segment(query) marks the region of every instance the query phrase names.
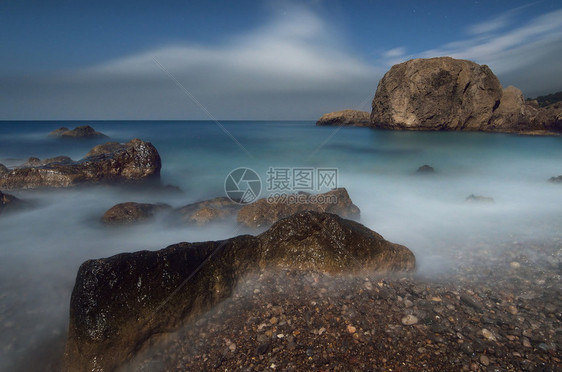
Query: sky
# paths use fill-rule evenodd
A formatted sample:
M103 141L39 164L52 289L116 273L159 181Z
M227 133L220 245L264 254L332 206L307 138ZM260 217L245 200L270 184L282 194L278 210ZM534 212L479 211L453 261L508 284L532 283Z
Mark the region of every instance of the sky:
M378 82L391 65L415 58L426 58L447 55L489 65L504 87L515 84L529 98L562 90L562 1L547 0L531 2L514 0L458 1L317 0L301 1L194 0L128 1L51 0L47 1L3 0L0 4L0 120L315 120L324 113L348 108L369 111Z

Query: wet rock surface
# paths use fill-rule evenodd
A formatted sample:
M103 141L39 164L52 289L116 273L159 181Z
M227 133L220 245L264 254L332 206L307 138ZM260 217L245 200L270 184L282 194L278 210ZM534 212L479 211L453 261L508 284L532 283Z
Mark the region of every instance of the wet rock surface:
M161 160L157 150L151 143L137 139L133 139L127 143L97 150L95 155L88 156L78 161L73 161L69 158L62 156L42 161L36 158L29 159L27 163L21 166L0 174L0 188L9 189L61 188L87 184L106 183L137 183L159 179L161 166ZM100 146L96 146L93 151Z
M169 205L160 203L158 204L138 203L132 202L127 202L125 203L121 203L114 206L104 213L102 218L102 222L108 225L125 225L148 220L154 217L159 212L171 209Z
M316 122L316 125L321 126L370 126L370 114L369 112L354 110L344 110L325 114Z
M73 138L105 138L109 137L99 131L98 133L95 129L88 125L83 126L79 126L72 130L68 129L69 128L63 127L59 128L49 133L49 137L56 138L66 138L64 139Z
M237 221L244 226L252 228L265 227L269 226L281 219L302 211L311 210L321 212L333 213L345 218L358 219L360 214L359 208L354 204L345 188L338 188L325 193L316 195L302 194L291 195L277 199L272 200L266 199L261 199L251 204L243 206L239 211L237 217Z
M185 223L193 223L201 225L216 221L223 220L229 217L234 217L241 207L240 204L235 203L226 197L218 197L213 199L192 203L175 210L174 214L180 218Z
M326 274L287 270L262 272L246 277L228 300L129 363L128 370L145 371L239 370L250 371L276 370L291 371L311 370L328 371L400 370L405 371L560 371L562 367L562 286L560 268L562 261L562 240L558 239L548 244L514 242L500 246L475 245L474 250L450 251L457 264L451 273L434 275L430 278L422 276L331 276ZM509 262L519 262L515 270Z
M104 259L86 261L80 267L71 299L69 332L66 353L65 369L74 371L87 370L111 370L129 359L143 347L152 336L176 330L179 326L230 296L240 279L246 274L262 269L287 267L334 273L356 272L367 269L377 271L414 270L415 257L406 247L388 242L379 235L354 221L346 220L332 214L307 211L276 222L267 232L256 237L245 235L218 242L192 243L180 243L156 252L145 251L118 255Z

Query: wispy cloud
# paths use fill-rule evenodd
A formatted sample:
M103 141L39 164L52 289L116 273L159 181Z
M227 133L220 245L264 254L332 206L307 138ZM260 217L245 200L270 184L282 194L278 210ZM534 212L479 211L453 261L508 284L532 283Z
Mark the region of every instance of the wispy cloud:
M424 57L443 55L448 55L453 57L470 59L493 66L494 71L499 74L506 73L539 59L550 50L544 46L562 42L562 10L558 10L537 17L522 25L505 31L485 36L478 35L474 37L450 43L438 48L425 51L420 54ZM511 16L501 16L495 19L509 19ZM483 29L481 23L477 28Z
M65 100L81 107L90 114L94 106L83 102L111 101L103 107L110 115L120 117L133 110L136 115L144 115L144 110L139 112L137 106L158 107L165 101L167 117L205 117L204 113L197 112L197 108L183 102L183 96L155 64L154 57L219 118L254 118L264 117L293 119L298 118L315 117L326 111L359 105L366 94L373 92L381 72L348 51L325 21L306 7L294 6L284 6L283 10L274 14L269 22L258 28L239 35L235 35L216 45L178 44L165 46L117 59L76 71L57 80L65 82L66 90L53 87L53 96L56 90L65 96ZM178 108L169 108L169 102L175 102ZM121 106L113 108L113 102L119 102ZM83 86L83 90L69 88ZM135 100L144 103L136 105Z

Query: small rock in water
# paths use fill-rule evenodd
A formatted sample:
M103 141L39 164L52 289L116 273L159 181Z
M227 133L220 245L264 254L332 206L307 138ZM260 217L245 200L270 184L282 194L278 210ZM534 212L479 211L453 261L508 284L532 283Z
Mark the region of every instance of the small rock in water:
M510 263L510 267L514 269L517 269L521 267L519 266L521 266L519 262L514 261Z
M507 310L509 310L507 311L513 315L516 315L518 312L517 308L513 305L510 305Z
M231 352L234 352L236 349L236 345L235 343L231 343L228 347Z
M404 301L404 305L407 309L408 308L413 306L413 302L407 299L405 300Z
M401 319L401 322L405 325L413 325L418 323L418 319L416 316L412 315L407 315Z
M351 334L352 334L356 332L356 327L352 326L353 325L348 325L347 328L347 332Z
M481 355L479 359L481 363L485 366L488 366L490 363L489 358L485 355Z

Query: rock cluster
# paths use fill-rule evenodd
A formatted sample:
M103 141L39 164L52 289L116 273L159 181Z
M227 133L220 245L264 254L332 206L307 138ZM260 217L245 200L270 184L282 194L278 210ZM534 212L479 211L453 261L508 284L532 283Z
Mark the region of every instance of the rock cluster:
M49 137L56 138L107 138L108 136L100 132L97 132L95 129L88 125L83 126L79 126L72 130L68 128L64 127L59 128L49 133Z
M512 86L503 89L498 79L488 66L477 64L471 61L455 59L447 57L424 59L414 59L393 66L379 82L373 101L369 127L398 130L443 130L500 132L527 134L553 134L550 132L562 129L562 107L540 108L532 102L526 102L520 90ZM330 125L330 121L320 120L317 125ZM327 118L338 115L334 113L323 115Z
M0 171L0 189L25 189L70 187L84 184L105 183L136 183L160 178L161 160L157 150L152 144L138 139L134 139L124 144L112 144L109 148L105 145L96 146L86 157L78 161L73 161L68 157L58 157L42 161L36 158L29 159L27 163L14 169Z
M297 214L277 222L269 230L258 236L243 235L223 241L199 243L180 243L159 251L146 251L116 255L110 258L86 261L80 267L71 299L69 333L66 349L65 369L70 371L113 370L134 355L152 336L175 330L186 321L230 296L236 285L243 275L264 268L281 268L286 267L332 273L356 272L366 269L378 271L411 270L415 268L415 257L406 247L386 241L378 234L355 222L331 214L308 211Z

